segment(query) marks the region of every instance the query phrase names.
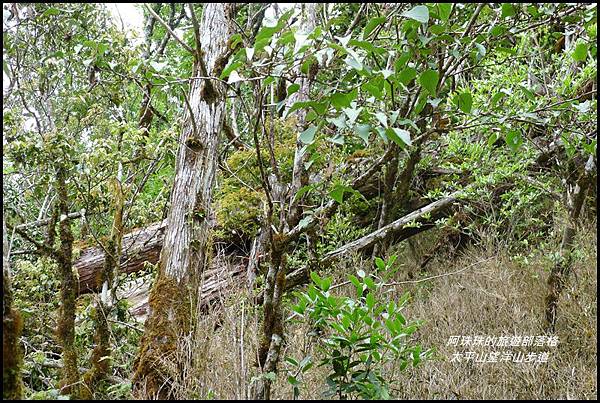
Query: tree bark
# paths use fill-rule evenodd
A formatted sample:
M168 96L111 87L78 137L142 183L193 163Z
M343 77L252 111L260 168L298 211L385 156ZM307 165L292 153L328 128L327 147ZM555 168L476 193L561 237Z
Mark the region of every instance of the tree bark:
M3 213L3 323L2 327L3 339L3 389L2 387L3 400L21 400L23 393L23 386L20 372L23 360L23 352L19 342L22 329L22 319L18 310L13 307L12 291L10 282L11 280L8 251L8 244L5 218Z
M59 343L62 348L63 366L61 384L61 393L70 394L72 398L78 398L81 391L76 349L74 344L75 338L75 326L77 283L73 271L72 261L73 237L70 221L67 217L69 203L66 182L66 169L58 165L56 176L56 185L58 197L58 210L60 214L59 227L60 247L55 254L59 269L61 281L60 298L61 303L59 314L57 334Z
M256 400L270 400L271 380L266 374L276 372L282 344L284 337L284 324L281 305L283 296L285 292L286 250L287 242L280 242L271 231L270 222L267 222L270 242L270 265L266 277L263 304L263 320L258 351L258 363L262 373L258 378L253 386L251 399ZM284 230L287 231L297 225L302 215L301 200L296 200L295 195L299 189L308 184L308 176L304 167L306 159L305 147L297 136L291 184L287 197L289 201L289 208L286 215ZM293 94L288 101L290 105L294 102L309 100L310 85L314 73L308 77L301 78L298 83L300 87L297 93ZM306 16L303 20L301 30L308 34L314 30L316 23L316 16L317 4L307 3L305 7ZM306 112L303 108L296 113L297 121L297 132L299 133L305 129L306 123Z
M197 79L191 82L189 96L186 100L186 122L181 133L176 164L176 171L158 275L151 291L149 302L149 314L136 363L133 381L135 394L145 397L174 398L169 382L182 374L169 374L161 361L169 359L177 348L177 339L190 331L198 299L200 279L208 261L211 250L210 225L212 194L218 160L217 150L224 120L226 87L220 81ZM203 16L198 31L197 43L201 44L202 49L196 49L193 70L194 77L204 73L217 77L225 66L231 51L228 46L235 6L231 3L206 3L203 8ZM191 15L195 24L195 15Z
M590 156L577 182L573 185L567 184L567 207L569 214L568 221L565 227L560 248L560 252L559 261L554 265L548 278L548 293L546 297L546 309L545 314L547 331L552 333L555 331L558 301L567 281L571 271L571 253L574 246L573 244L580 215L588 189L592 181L592 173L594 166L594 156Z

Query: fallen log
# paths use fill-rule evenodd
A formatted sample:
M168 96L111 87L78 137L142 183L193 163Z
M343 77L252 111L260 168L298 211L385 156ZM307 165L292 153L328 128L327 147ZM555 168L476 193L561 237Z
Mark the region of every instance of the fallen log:
M322 266L330 264L344 255L365 249L386 238L393 237L395 241L402 241L435 226L435 221L439 218L449 214L459 192L455 192L449 196L424 206L393 222L369 234L326 254L320 262ZM231 287L231 282L235 277L237 284L245 284L244 279L247 275L246 258L234 263L226 261L223 256L217 256L213 261L213 268L203 273L203 282L201 292L201 312L206 312L220 302ZM146 282L139 283L131 282L128 288L119 293L119 298L127 298L131 304L130 312L140 321L144 321L148 313L148 293L150 285ZM290 290L296 286L307 283L309 268L307 266L289 273L286 277L286 290ZM122 267L122 271L130 270L127 272L138 270L141 264L139 259L135 264L131 263ZM128 238L137 234L139 238L149 235L147 231L142 233L141 230L128 234ZM147 244L158 243L156 235L154 240L150 239ZM261 304L262 296L258 296L254 302ZM100 253L95 253L94 258L98 261ZM155 230L162 227L155 225Z
M203 282L201 288L201 306L199 307L201 312L207 312L221 302L231 288L232 280L246 288L246 283L244 279L246 276L246 261L241 261L233 263L225 260L223 257L218 257L212 261L215 267L203 273ZM129 283L127 287L118 292L118 297L127 299L130 307L128 311L139 321L144 322L148 314L149 304L148 305L149 290L152 284L148 281L141 281L141 282L134 281Z
M130 273L138 271L144 268L146 262L153 264L157 262L159 258L166 226L166 219L147 227L133 231L125 235L122 242L122 252L119 269L121 273ZM79 295L92 292L98 292L100 288L97 280L102 271L105 257L105 252L103 248L99 247L91 247L83 250L77 260L73 263L73 267L77 270L79 277Z
M365 236L360 238L324 255L320 262L323 267L329 265L344 255L353 252L357 252L370 247L379 241L393 237L395 242L399 242L435 226L435 221L449 213L449 211L454 203L458 201L457 196L463 191L457 191L446 197L422 207L379 229ZM290 289L296 286L306 283L308 280L308 267L304 267L291 272L286 277L286 289Z

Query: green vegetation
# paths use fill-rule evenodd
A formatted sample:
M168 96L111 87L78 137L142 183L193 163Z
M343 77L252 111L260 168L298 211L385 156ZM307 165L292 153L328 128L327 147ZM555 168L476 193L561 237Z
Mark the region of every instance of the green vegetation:
M3 395L4 399L283 399L522 399L597 398L597 262L597 5L578 3L294 3L142 3L126 7L95 3L4 3L3 8L3 208L4 224ZM510 346L510 352L549 353L548 362L458 362L455 354L468 351L468 345L450 345L450 336L557 336L560 344L546 351L536 346Z

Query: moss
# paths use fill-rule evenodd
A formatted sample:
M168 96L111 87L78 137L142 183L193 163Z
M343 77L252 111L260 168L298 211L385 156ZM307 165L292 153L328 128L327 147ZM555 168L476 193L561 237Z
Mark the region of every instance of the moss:
M252 239L257 233L260 223L260 217L262 212L263 196L261 192L251 190L247 188L234 188L221 195L217 202L216 216L220 228L219 230L218 237L224 240L235 241L239 242L239 238L246 239Z
M18 311L14 309L10 309L6 315L3 315L3 324L2 328L3 334L3 400L19 400L22 398L23 386L20 374L21 368L23 361L23 353L19 341L23 325L22 319Z
M190 316L191 318L189 295L187 287L183 287L175 280L160 273L153 287L149 299L150 314L146 321L144 334L141 343L140 352L134 364L135 371L133 376L134 394L149 398L158 397L162 399L172 398L171 391L165 386L173 376L164 364L176 351L178 338L190 328Z

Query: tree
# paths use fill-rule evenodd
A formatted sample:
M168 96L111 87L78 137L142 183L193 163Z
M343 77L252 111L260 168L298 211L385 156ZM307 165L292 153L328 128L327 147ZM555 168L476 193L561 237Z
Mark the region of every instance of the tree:
M199 295L198 290L201 276L209 261L211 250L211 235L210 224L212 195L217 165L217 150L224 119L226 88L222 81L211 79L219 76L231 53L228 41L231 34L231 22L237 8L232 4L204 4L201 23L197 23L192 5L190 9L195 33L196 49L190 49L184 42L177 38L194 56L193 72L190 81L190 91L185 100L186 109L184 126L180 136L176 165L176 170L158 274L152 289L149 302L150 312L147 320L133 379L136 389L146 396L172 397L170 391L162 386L168 377L160 362L174 352L178 336L189 333Z
M10 279L11 279L9 257L9 248L6 227L6 222L3 215L3 318L3 322L2 326L3 332L3 399L10 400L18 400L22 399L23 392L22 390L23 386L21 376L21 368L23 357L23 353L19 340L22 329L22 319L19 312L13 306L13 302Z

